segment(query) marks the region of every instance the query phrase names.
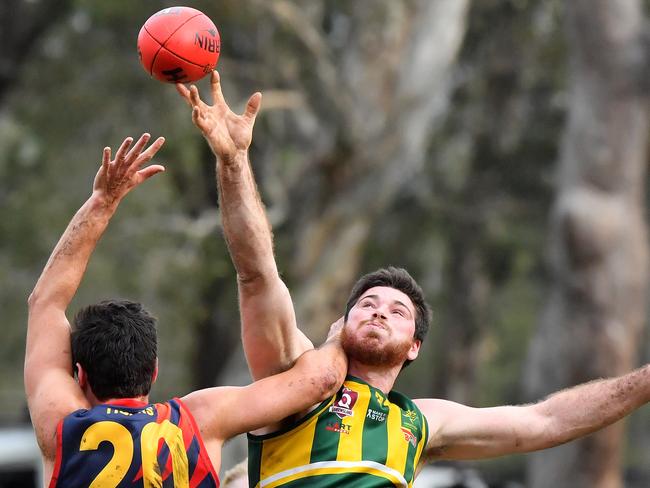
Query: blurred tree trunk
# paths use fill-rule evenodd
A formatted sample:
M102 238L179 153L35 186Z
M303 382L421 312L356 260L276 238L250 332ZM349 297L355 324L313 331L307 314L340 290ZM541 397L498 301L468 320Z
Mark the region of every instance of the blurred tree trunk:
M468 21L469 27L458 64L453 105L441 134L436 134L435 159L441 163L429 168L428 190L436 200L424 218L442 216L441 233L446 242L441 297L435 315L434 363L436 372L431 379L433 395L468 404L515 403L521 401L517 388L497 389L491 379L498 375L501 386L505 378L501 373L490 374L490 367L500 361L508 361L511 369L518 370L524 355L514 364L502 335L511 309L506 311L497 304L519 274L523 253L536 262L540 245L515 246L514 242L546 219L545 208L550 197L550 188L546 180L548 153L555 154L558 136L556 112L559 104L553 104L551 87L564 80L563 69L548 70L547 65L563 63L563 50L558 47L557 22L538 19L554 19L558 6L551 2L513 4L508 1L472 3ZM536 236L528 238L535 244L539 240Z
M647 74L647 54L644 50L642 2L635 0L571 0L566 2L569 44L571 55L569 117L560 157L558 192L551 218L550 257L553 283L537 334L532 344L526 378L531 398L548 394L555 390L596 378L622 374L635 366L639 334L645 319L647 291L647 241L643 207L649 123L647 86L642 81ZM613 488L622 486L621 466L623 422L603 431L564 446L533 455L529 461L529 487Z
M349 13L349 34L345 47L321 74L312 94L317 110L324 114L325 132L336 134L329 149L316 156L315 164L321 178L320 204L291 208L292 212L298 212L295 229L296 257L290 272L294 282L293 293L301 326L311 338L323 337L329 322L337 318L351 286L360 273L360 267L372 226L390 225L382 216L404 187L423 169L432 130L448 108L450 85L449 69L455 63L464 34L468 3L464 0L415 0L407 2L355 2ZM400 265L401 256L396 256L390 264Z
M484 271L480 253L482 243L479 238L486 234L480 222L481 211L477 210L474 218L467 217L454 225L450 225L449 258L446 274L449 280L445 285L448 290L445 316L440 325L440 336L436 342L434 359L439 373L432 379L435 395L464 404L475 404L477 395L476 384L480 366L480 357L479 350L484 331L486 304L489 295L490 283Z

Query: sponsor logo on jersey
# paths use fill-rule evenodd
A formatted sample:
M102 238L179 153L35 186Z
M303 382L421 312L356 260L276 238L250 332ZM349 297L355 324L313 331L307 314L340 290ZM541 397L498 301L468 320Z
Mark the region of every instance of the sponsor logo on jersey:
M404 435L405 440L410 443L414 447L416 447L417 443L417 437L408 429L404 427L400 427Z
M386 418L387 414L384 412L377 411L373 409L369 408L367 412L366 418L380 422L384 422Z
M351 425L344 424L344 423L335 422L331 422L326 424L326 430L343 434L350 434L351 429Z

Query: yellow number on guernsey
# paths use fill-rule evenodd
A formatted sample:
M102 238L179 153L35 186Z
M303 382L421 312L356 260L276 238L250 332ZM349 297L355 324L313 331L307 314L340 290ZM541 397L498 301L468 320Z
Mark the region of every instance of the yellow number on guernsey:
M110 461L100 472L89 486L89 488L115 488L125 476L130 466L133 455L133 441L130 432L123 426L117 422L107 421L101 421L90 426L83 434L80 445L80 451L94 450L98 449L100 443L106 441L111 443L114 449L114 453Z
M167 420L160 423L151 422L144 427L141 433L141 448L144 486L149 487L162 487L162 478L161 474L162 470L157 461L158 444L160 439L164 439L169 449L172 460L172 465L174 476L174 488L189 488L189 470L187 454L185 448L182 431L179 427Z
M141 431L141 451L144 487L162 487L162 470L157 459L159 439L163 439L169 448L174 476L174 488L189 488L189 464L184 444L182 431L179 427L165 419L162 423L150 422ZM101 421L90 426L83 434L80 446L80 451L97 450L101 442L107 441L113 445L114 453L110 461L100 472L89 486L89 488L116 488L128 471L132 461L134 452L133 439L127 428L115 421Z

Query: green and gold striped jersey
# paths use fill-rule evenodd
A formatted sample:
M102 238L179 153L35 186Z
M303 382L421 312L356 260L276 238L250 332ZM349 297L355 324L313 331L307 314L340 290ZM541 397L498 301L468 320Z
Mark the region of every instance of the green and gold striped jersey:
M249 435L249 486L263 488L288 487L292 488L305 487L321 488L338 487L375 488L390 486L411 487L415 476L415 471L428 437L428 426L425 418L412 400L393 390L387 395L360 379L348 375L337 395L325 401L303 419L281 431L261 436Z

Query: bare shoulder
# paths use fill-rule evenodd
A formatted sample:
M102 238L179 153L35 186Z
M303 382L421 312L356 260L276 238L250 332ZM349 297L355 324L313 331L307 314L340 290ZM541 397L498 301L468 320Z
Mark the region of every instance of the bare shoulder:
M205 442L214 440L223 441L222 435L220 431L221 423L237 412L232 411L228 414L232 397L232 392L236 387L214 387L193 391L180 398L184 406L189 412L193 418Z
M469 426L477 421L482 409L472 407L455 402L442 399L431 398L427 399L416 399L414 401L427 420L429 428L428 451L429 456L443 453L436 453L437 448L442 449L450 442L450 435L465 426Z
M442 399L428 398L413 400L427 420L429 431L427 442L422 458L422 465L437 460L447 458L447 453L449 446L448 432L454 422L460 419L471 408L458 403Z

